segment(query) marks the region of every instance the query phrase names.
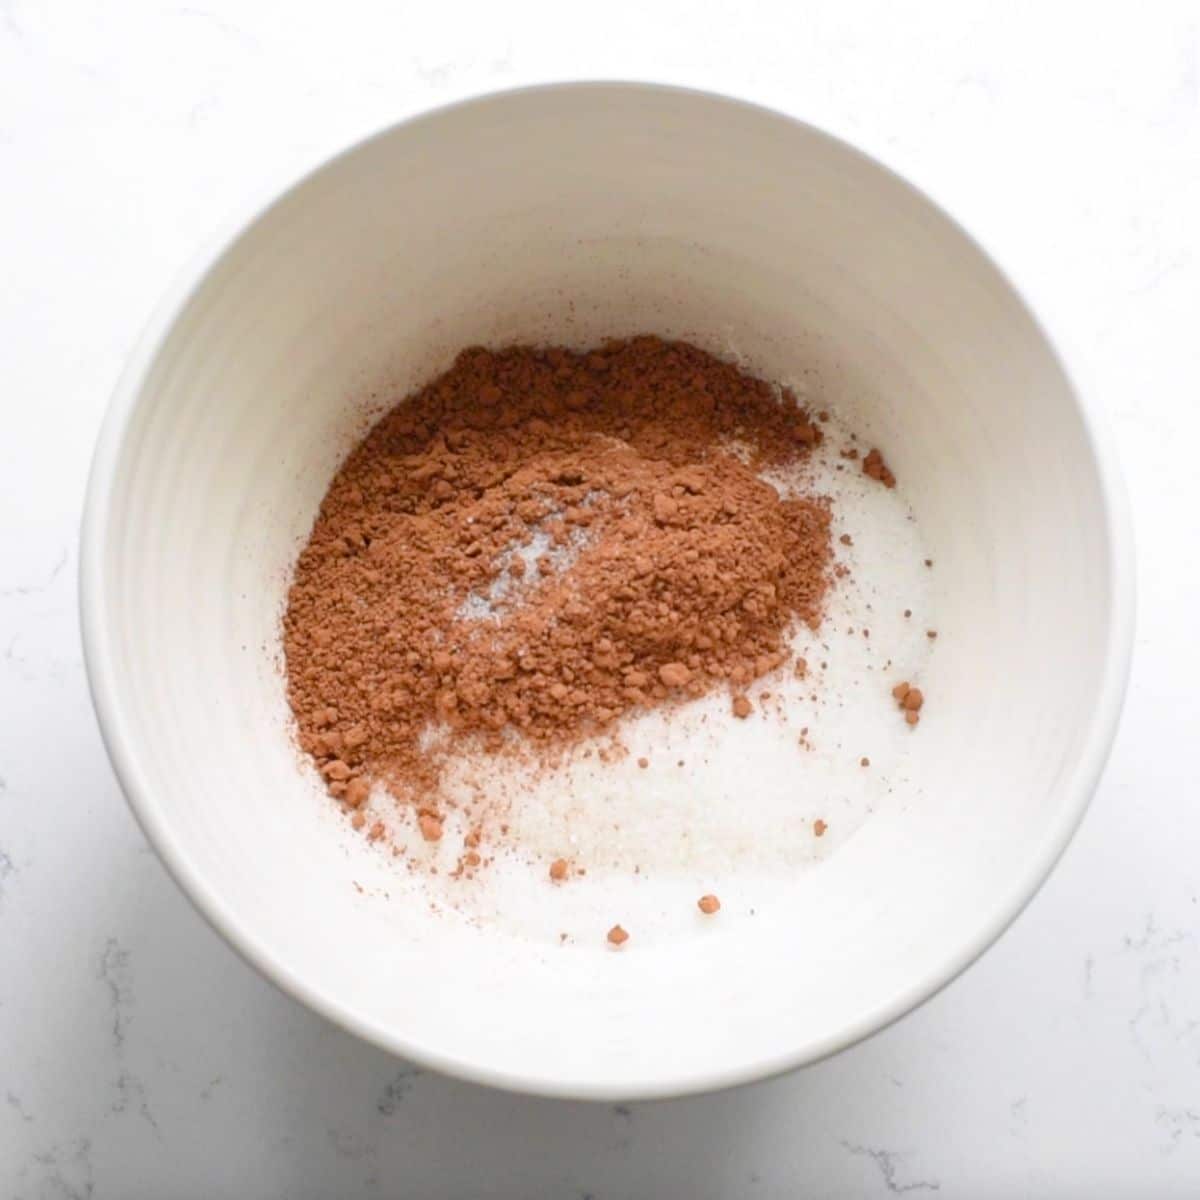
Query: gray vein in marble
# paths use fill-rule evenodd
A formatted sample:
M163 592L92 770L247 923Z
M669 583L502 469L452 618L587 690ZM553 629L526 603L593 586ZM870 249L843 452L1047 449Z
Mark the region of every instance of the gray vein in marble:
M1186 943L1196 944L1195 935L1187 930L1179 929L1171 933L1164 934L1158 926L1155 914L1151 912L1146 914L1142 931L1136 938L1126 935L1123 940L1124 949L1136 951L1161 951Z
M28 654L18 653L17 646L23 639L22 632L17 632L11 636L2 656L4 666L21 681L30 682L38 678L39 670L34 664L34 660ZM67 658L51 653L47 654L43 652L36 655L45 677L57 683L63 682L67 678L68 672L82 671L82 658Z
M1200 1028L1200 1020L1189 1016L1177 1017L1168 1004L1168 999L1189 992L1174 981L1186 973L1194 973L1200 961L1200 947L1194 934L1188 929L1163 930L1153 912L1145 916L1142 930L1136 935L1123 937L1122 952L1139 960L1137 976L1141 1002L1126 1023L1131 1042L1143 1060L1149 1065L1154 1065L1156 1050L1166 1049L1170 1055L1178 1054L1178 1044L1191 1039Z
M5 894L5 882L15 874L17 869L13 858L0 846L0 902L2 902Z
M1155 1111L1155 1119L1157 1126L1167 1135L1167 1141L1159 1147L1164 1154L1174 1153L1187 1141L1200 1141L1200 1109L1181 1107L1172 1108L1160 1105Z
M110 1111L117 1115L132 1111L136 1111L157 1135L161 1136L161 1130L149 1106L145 1085L139 1077L126 1069L121 1069L116 1082L116 1096L110 1107Z
M625 1104L616 1104L611 1107L611 1112L616 1122L616 1138L612 1144L613 1149L624 1152L628 1152L632 1145L634 1136L633 1129L633 1113L631 1107Z
M21 636L20 633L14 633L10 638L4 652L4 658L5 662L15 667L20 666L25 664L27 660L17 654L16 648Z
M129 1010L133 1000L128 951L122 948L116 938L108 938L99 966L99 977L106 986L110 995L112 1042L115 1049L121 1051L124 1045L129 1019Z
M60 576L68 561L68 550L64 547L60 552L57 561L44 581L36 583L16 585L0 590L0 598L41 594L49 590Z
M1142 1036L1140 1030L1142 1023L1148 1014L1148 1006L1143 1004L1127 1022L1131 1041L1142 1057L1148 1063L1152 1063L1152 1056L1149 1048Z
M915 1180L902 1183L897 1179L898 1161L906 1156L895 1151L851 1143L843 1140L840 1144L850 1155L870 1158L878 1168L887 1191L894 1194L900 1194L921 1190L940 1191L940 1182L933 1180Z
M412 1089L417 1079L425 1073L422 1069L407 1063L394 1076L381 1093L376 1103L377 1112L386 1117L394 1115L400 1105Z
M1175 1041L1184 1041L1200 1030L1200 1020L1189 1018L1175 1031Z
M25 1124L33 1123L34 1119L33 1115L25 1108L19 1096L9 1089L5 1097L6 1103L18 1116Z
M0 0L0 22L7 33L15 39L24 38L24 31L16 18L14 0Z
M419 79L431 87L439 89L445 88L452 80L456 72L456 64L452 61L431 65L427 65L419 60L413 60L413 68Z
M1009 1132L1013 1138L1024 1139L1027 1134L1029 1124L1028 1101L1028 1095L1022 1095L1011 1102L1009 1106L1009 1115L1010 1119Z
M64 1200L90 1200L95 1191L94 1169L91 1157L92 1145L90 1138L80 1138L64 1147L57 1143L48 1150L33 1153L29 1164L19 1173L22 1179L30 1178L30 1165L37 1170L37 1177L33 1181L37 1189L36 1196L60 1197Z
M111 1043L119 1067L114 1086L115 1094L109 1110L118 1115L133 1112L140 1116L160 1139L161 1130L150 1106L146 1087L139 1075L129 1069L125 1061L126 1042L134 999L132 975L129 952L114 938L108 938L100 961L98 976L108 989L111 1009Z
M374 1141L358 1139L355 1135L331 1128L326 1131L328 1139L335 1152L339 1157L353 1161L359 1161L373 1157L377 1152L377 1146Z

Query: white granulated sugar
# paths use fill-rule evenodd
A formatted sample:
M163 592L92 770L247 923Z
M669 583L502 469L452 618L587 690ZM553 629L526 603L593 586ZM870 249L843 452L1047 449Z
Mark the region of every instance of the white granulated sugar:
M794 660L745 688L755 710L745 721L733 717L729 693L722 689L696 702L648 712L621 723L614 734L574 748L558 766L535 769L483 754L464 754L448 767L443 784L451 803L443 843L420 852L443 865L437 877L415 873L406 886L489 925L557 944L563 931L592 938L612 913L638 928L639 943L686 934L698 895L714 891L723 898L722 921L736 920L736 910L784 896L793 881L844 846L905 778L905 761L913 736L890 694L899 679L919 678L933 645L925 633L937 623L930 609L931 582L917 528L904 502L903 479L894 491L863 475L860 462L840 455L852 442L849 432L830 420L823 444L796 468L764 475L782 493L824 494L832 500L834 560L849 569L831 588L821 631L796 630L792 648L807 661L807 676L797 677ZM481 793L503 810L508 833L482 848L496 859L471 880L448 879L445 870L461 852L464 829L454 801L466 812ZM515 548L533 576L543 555L564 571L585 542L585 531L576 530L565 547L554 548L542 532ZM488 620L519 595L510 582L464 604L463 616ZM549 864L562 856L574 872L563 885L548 882ZM813 832L818 819L827 825L822 837Z
M497 560L499 569L486 593L471 592L459 607L456 615L463 621L499 621L505 610L520 602L522 596L544 577L541 564L547 563L552 574L561 575L568 571L590 539L586 529L576 526L563 544L555 544L543 529L535 529L528 539L514 546ZM525 564L524 575L515 578L509 571L511 563L518 558Z

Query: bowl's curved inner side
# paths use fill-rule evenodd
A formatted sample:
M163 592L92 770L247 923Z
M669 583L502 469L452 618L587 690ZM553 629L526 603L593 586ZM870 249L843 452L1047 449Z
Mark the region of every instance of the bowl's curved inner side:
M375 1038L449 1067L537 1088L632 1094L715 1083L829 1050L915 998L968 957L1031 884L1076 817L1111 631L1111 550L1103 491L1078 406L1043 338L1002 279L956 229L904 185L852 152L786 120L713 98L649 89L601 87L513 94L446 111L383 135L339 159L280 201L223 256L187 304L150 367L131 414L104 520L97 667L114 684L106 719L148 828L219 919L305 996ZM334 810L312 787L286 737L274 633L290 565L341 454L379 404L439 371L462 345L525 340L577 343L644 330L687 336L719 352L735 350L763 375L798 382L886 452L936 565L928 577L940 635L923 679L930 704L891 794L848 845L747 913L616 954L586 940L561 948L429 912L344 833ZM743 793L752 821L756 767L748 762ZM397 896L359 895L350 879Z

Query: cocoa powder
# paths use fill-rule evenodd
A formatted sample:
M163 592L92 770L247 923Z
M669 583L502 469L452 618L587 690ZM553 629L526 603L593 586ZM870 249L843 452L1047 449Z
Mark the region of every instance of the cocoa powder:
M383 417L334 477L295 570L282 627L288 692L301 747L312 756L332 795L357 810L375 781L414 806L423 838L440 839L445 807L437 785L446 757L465 745L498 753L554 754L638 711L729 688L737 716L750 715L745 686L789 659L788 634L798 622L817 628L831 572L830 513L820 497L784 498L757 473L796 461L822 440L822 432L795 399L690 345L641 336L580 354L559 348L469 349L445 372Z

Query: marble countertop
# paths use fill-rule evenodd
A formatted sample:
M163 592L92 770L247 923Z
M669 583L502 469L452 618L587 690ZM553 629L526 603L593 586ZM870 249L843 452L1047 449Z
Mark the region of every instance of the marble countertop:
M14 1197L662 1197L939 1196L1155 1197L1200 1195L1200 789L1194 752L1200 721L1200 656L1196 635L1200 337L1200 117L1197 8L1188 2L1081 9L1066 5L652 2L610 5L587 19L565 4L327 6L244 0L105 4L0 0L0 226L3 230L0 496L0 1197ZM109 392L153 302L208 230L265 186L385 121L479 90L568 77L645 77L727 90L786 109L853 140L926 187L990 247L1074 352L1080 373L1115 425L1132 496L1139 544L1140 621L1128 704L1110 765L1084 826L1047 886L999 943L939 997L866 1044L780 1080L706 1098L641 1106L593 1106L516 1098L419 1072L351 1038L273 990L212 934L165 875L128 813L107 763L89 705L76 621L77 526L90 451Z

